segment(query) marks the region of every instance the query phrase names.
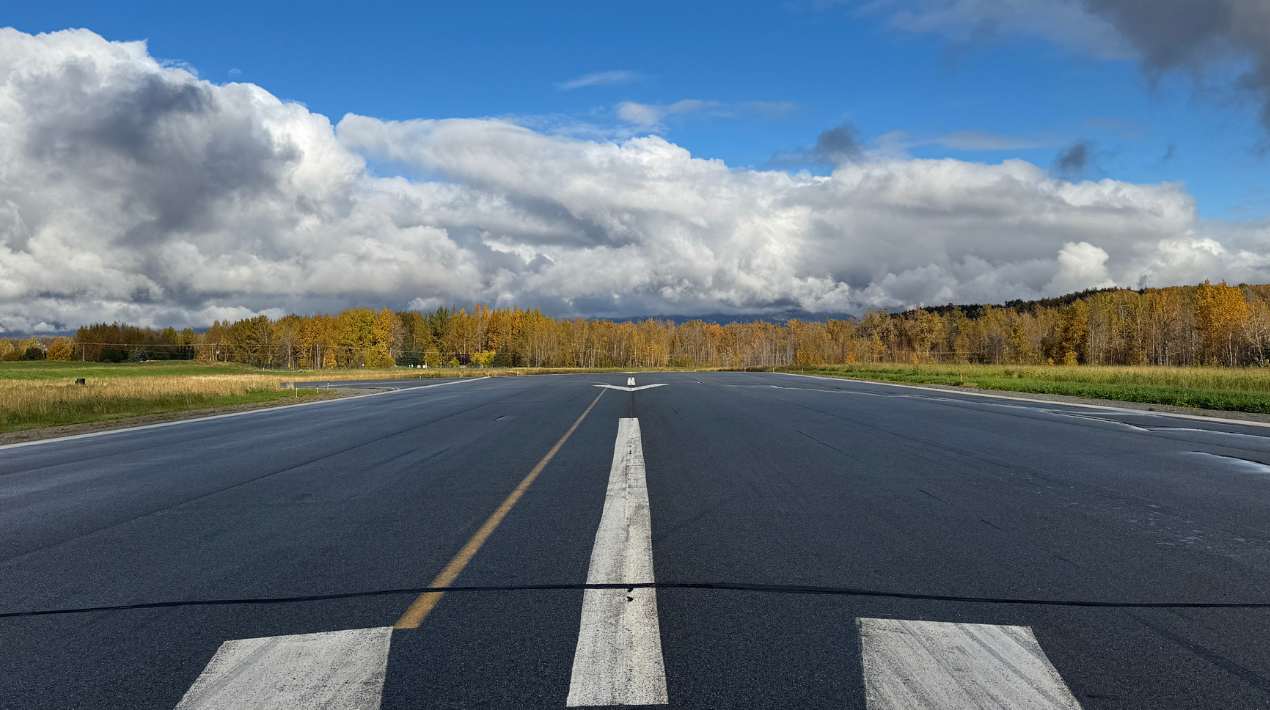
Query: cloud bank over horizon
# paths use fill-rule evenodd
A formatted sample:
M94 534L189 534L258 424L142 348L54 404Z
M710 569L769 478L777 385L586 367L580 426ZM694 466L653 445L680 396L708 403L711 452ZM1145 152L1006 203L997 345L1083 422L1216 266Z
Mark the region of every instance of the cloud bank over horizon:
M591 316L757 314L794 309L835 313L959 302L998 302L1100 286L1159 286L1203 280L1270 281L1270 226L1202 223L1182 185L1065 180L1043 167L1014 159L995 164L853 154L827 175L740 168L700 157L654 133L611 142L561 137L493 118L391 121L349 114L337 123L248 83L215 84L151 56L142 42L112 42L84 29L36 35L0 30L0 333L51 330L116 319L146 325L196 326L261 313L314 312L360 305L421 308L477 303L541 307L551 314Z

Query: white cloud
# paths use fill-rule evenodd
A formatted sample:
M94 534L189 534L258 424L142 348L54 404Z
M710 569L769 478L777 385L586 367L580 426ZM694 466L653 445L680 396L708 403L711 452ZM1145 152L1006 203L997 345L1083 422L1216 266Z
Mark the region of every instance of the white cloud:
M697 99L684 99L672 103L664 104L649 104L630 101L625 101L618 104L616 108L617 115L620 120L648 129L659 127L667 117L680 114L697 113L708 111L720 108L720 104L716 102Z
M1129 45L1110 23L1088 12L1081 0L882 0L861 4L861 11L867 14L883 13L894 28L909 32L938 34L959 42L1001 38L1019 35L1042 38L1073 49L1105 58L1124 58L1132 54Z
M1046 289L1054 293L1064 293L1090 288L1102 288L1116 285L1107 271L1108 254L1105 250L1087 242L1068 242L1059 251L1057 256L1058 270Z
M590 87L628 84L640 81L642 77L639 73L628 70L611 70L585 74L557 84L557 88L564 91L570 91Z
M786 117L797 110L797 103L789 101L769 101L761 100L737 102L724 102L689 98L669 103L654 104L626 101L616 104L615 111L618 119L637 131L652 132L664 131L668 118L681 115L702 114L717 118L738 118L744 116L754 116L767 119L778 119Z
M555 314L614 315L756 312L797 308L829 313L952 301L1001 301L1111 283L1134 286L1220 279L1270 280L1270 230L1259 225L1223 226L1197 222L1191 198L1179 185L1064 181L1027 162L977 163L868 155L825 176L741 169L698 157L657 135L611 141L554 136L499 120L386 121L350 114L333 127L328 119L246 83L217 85L153 60L142 43L111 43L83 29L36 36L0 29L0 249L0 328L12 331L117 319L146 324L194 325L261 312L332 310L352 305L424 306L478 302L540 306ZM372 176L366 157L412 165L430 180Z

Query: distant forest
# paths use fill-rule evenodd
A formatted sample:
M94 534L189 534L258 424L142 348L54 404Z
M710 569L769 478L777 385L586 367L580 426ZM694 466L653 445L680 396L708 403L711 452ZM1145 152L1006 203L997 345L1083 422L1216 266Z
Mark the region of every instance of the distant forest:
M948 306L921 308L901 313L871 312L861 318L811 321L717 323L650 319L638 322L551 318L533 309L438 309L429 313L353 308L334 315L288 316L275 320L263 316L214 324L205 331L143 328L116 323L84 326L72 337L0 340L0 360L44 359L104 361L190 359L280 368L383 367L395 365L544 367L759 367L863 362L1266 366L1270 354L1270 285L1205 284L1145 290L1108 289L1071 294L1058 298L993 306Z

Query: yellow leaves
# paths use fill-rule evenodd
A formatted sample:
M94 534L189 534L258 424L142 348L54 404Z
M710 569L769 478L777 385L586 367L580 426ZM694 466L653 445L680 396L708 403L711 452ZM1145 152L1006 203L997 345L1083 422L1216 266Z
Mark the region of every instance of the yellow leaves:
M752 367L863 362L938 363L1192 365L1211 363L1238 365L1270 361L1270 286L1205 285L1138 291L1115 289L1039 302L910 310L900 314L874 310L856 319L708 323L698 320L677 323L667 320L622 321L550 318L536 309L503 308L440 309L427 313L352 308L335 315L290 316L274 321L262 316L231 323L215 323L203 334L100 325L81 329L81 344L109 336L193 344L192 352L205 361L234 361L273 367L383 367L469 363L476 366L548 367ZM84 351L89 360L136 353L107 345L75 345L73 357ZM67 344L48 340L40 344L51 356L64 357ZM18 358L16 343L0 340L0 358Z
M63 337L57 337L52 340L49 345L47 351L47 358L51 360L58 360L65 361L73 359L74 353L74 345L70 338Z
M1205 362L1235 365L1235 337L1249 317L1249 307L1241 290L1222 283L1215 285L1206 281L1194 289L1194 314L1196 326L1203 341Z

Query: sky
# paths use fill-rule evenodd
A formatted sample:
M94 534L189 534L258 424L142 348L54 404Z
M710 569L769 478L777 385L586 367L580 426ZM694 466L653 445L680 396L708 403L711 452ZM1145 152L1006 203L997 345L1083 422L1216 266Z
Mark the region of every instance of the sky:
M766 3L515 4L263 3L24 3L0 18L0 173L0 332L50 332L102 320L199 327L218 319L367 307L418 308L479 303L539 307L554 315L857 314L870 309L1043 297L1081 288L1161 286L1203 280L1270 281L1270 2L1252 0L789 0Z

